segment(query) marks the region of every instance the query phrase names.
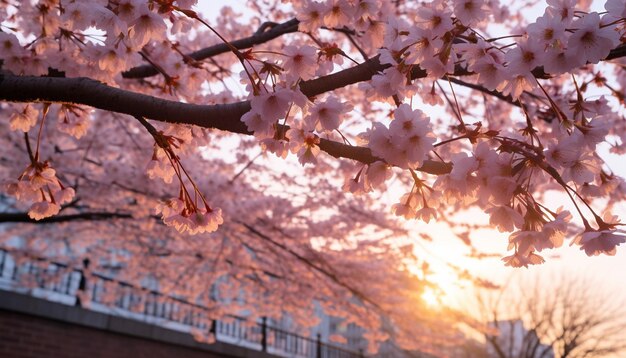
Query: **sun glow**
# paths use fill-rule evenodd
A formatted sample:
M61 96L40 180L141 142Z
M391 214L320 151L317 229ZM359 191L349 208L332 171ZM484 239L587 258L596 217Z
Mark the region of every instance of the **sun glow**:
M428 289L425 289L421 296L422 300L429 306L432 307L440 305L441 303L439 295L435 292L435 290L431 288L426 288Z
M455 306L458 300L460 295L462 295L460 287L452 282L443 282L433 281L435 285L431 287L427 287L421 295L422 300L430 307L439 306Z
M422 300L430 307L443 306L458 308L460 302L465 301L464 298L465 293L461 279L451 272L441 272L439 273L434 273L429 276L429 280L432 284L432 286L426 287L421 295Z

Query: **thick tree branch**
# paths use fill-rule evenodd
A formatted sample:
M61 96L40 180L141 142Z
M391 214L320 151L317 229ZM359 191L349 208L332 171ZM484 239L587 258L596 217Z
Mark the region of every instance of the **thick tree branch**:
M288 33L297 32L299 22L296 18L271 27L267 30L267 23L262 24L258 31L251 36L230 42L231 45L238 49L244 49L253 47L255 45L261 44ZM197 61L203 60L207 58L231 51L227 44L221 43L191 53L187 55ZM157 69L151 65L147 64L133 68L122 73L123 78L144 78L156 75L159 73Z
M64 78L0 75L0 100L19 102L48 102L81 104L108 111L142 117L165 122L184 124L191 124L206 128L213 128L240 134L252 134L240 120L241 116L250 110L250 102L246 101L228 104L210 105L197 105L172 101L108 86L100 82L86 78ZM304 82L301 87L306 96L312 96L357 82L369 79L381 66L376 58L361 65L316 80ZM380 159L373 156L368 148L351 146L321 138L320 148L333 157L353 159L368 164ZM427 162L421 170L434 174L448 173L451 168L450 164L438 162Z
M606 61L616 59L623 57L626 57L626 44L621 44L621 45L614 49L610 51L609 55L604 59Z

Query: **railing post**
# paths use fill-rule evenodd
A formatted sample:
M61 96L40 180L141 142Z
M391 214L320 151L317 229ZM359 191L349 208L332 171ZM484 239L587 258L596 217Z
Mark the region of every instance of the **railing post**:
M209 330L209 333L213 335L213 338L217 341L218 332L217 331L217 320L212 318Z
M267 352L267 319L266 317L262 317L261 329L262 329L261 345L262 349L263 352Z
M8 256L8 252L2 249L0 249L0 277L3 277L5 267L7 258Z
M80 307L84 305L83 299L86 298L87 290L87 279L86 272L89 268L90 262L89 258L84 258L82 262L83 266L79 271L80 275L79 283L77 289L75 293L75 305ZM66 292L69 294L71 292Z
M316 358L322 358L322 351L321 334L319 333L317 333L316 348Z

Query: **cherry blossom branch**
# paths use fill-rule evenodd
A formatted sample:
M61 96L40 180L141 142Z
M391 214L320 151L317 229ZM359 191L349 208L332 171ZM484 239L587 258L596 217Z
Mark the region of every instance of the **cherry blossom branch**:
M197 105L172 101L108 86L100 82L87 78L60 78L4 75L0 77L0 100L23 102L48 102L81 104L108 111L172 123L191 124L206 128L215 128L233 133L251 135L244 124L238 119L250 109L249 101L216 105ZM320 138L320 148L333 157L352 159L368 164L382 159L373 156L369 148L352 146ZM329 86L334 87L333 81L349 81L346 74L333 74L329 84L318 81L311 84L303 83L305 95L312 96L324 92ZM427 161L420 170L433 174L442 174L451 171L451 164ZM372 71L366 66L364 72ZM363 74L355 73L360 79Z
M505 95L500 92L488 89L478 84L471 83L460 80L452 77L448 77L448 80L453 83L458 85L476 90L481 92L495 97L514 106L520 106L519 102L513 100L510 95Z
M262 24L257 31L251 36L229 42L235 49L243 49L250 48L256 45L264 43L288 33L292 33L297 31L299 22L296 18L273 26L269 23ZM220 43L188 54L187 56L197 61L199 61L224 53L231 51L230 47L225 43ZM160 73L154 66L148 64L136 67L122 73L123 78L133 79L144 78L153 76Z
M233 184L247 169L253 165L255 160L259 158L263 153L264 152L261 152L258 154L250 160L249 160L247 164L232 177L228 182L229 184Z
M240 120L241 116L250 110L250 101L213 105L200 105L183 103L132 92L108 86L100 82L86 78L71 78L19 76L4 74L0 76L0 100L19 102L49 102L81 104L104 110L131 115L135 117L139 116L165 122L195 125L206 128L213 128L240 134L251 134ZM365 61L359 65L319 78L302 82L299 89L306 95L311 97L356 83L370 80L376 74L390 66L380 63L378 56ZM321 139L319 147L331 156L338 158L348 158L368 164L381 159L373 156L368 148L351 146L329 140ZM427 162L420 170L434 174L448 173L451 168L450 164L438 162ZM613 59L626 55L626 45L619 45L607 58ZM425 78L427 73L416 65L411 72L412 79ZM458 65L453 76L472 74Z

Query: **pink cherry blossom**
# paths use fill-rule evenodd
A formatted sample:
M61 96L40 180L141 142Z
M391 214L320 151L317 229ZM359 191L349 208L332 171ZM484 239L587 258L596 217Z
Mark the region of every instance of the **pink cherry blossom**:
M521 74L526 74L532 71L541 62L542 58L543 48L540 42L531 40L517 43L517 46L507 52L504 59L508 62L507 69L511 73L516 75Z
M293 92L286 89L279 89L278 91L265 93L258 96L253 97L250 102L253 111L261 115L264 121L271 122L285 117L288 110L293 99Z
M39 200L40 196L40 192L29 183L25 181L18 181L16 182L10 182L5 185L7 194L14 196L17 200L25 202L35 201Z
M604 7L608 13L609 16L616 19L625 18L626 18L626 3L620 0L607 0Z
M298 9L298 20L300 21L299 28L303 31L313 31L317 29L323 21L324 17L325 5L320 2L314 1L305 1L303 7Z
M57 123L57 127L60 131L68 134L78 139L86 134L89 126L88 113L80 112L82 109L74 108L63 107L59 112L59 118Z
M581 147L582 143L580 136L571 135L566 137L557 143L550 146L545 152L546 161L551 165L557 168L572 166L580 157L582 153Z
M398 71L395 67L392 67L383 71L383 74L373 76L370 84L363 85L368 91L368 96L370 96L374 99L385 101L391 101L394 94L402 98L409 94L411 90L411 88L407 86L404 80L406 78L404 74Z
M60 206L56 204L46 201L41 201L33 204L28 212L28 216L33 219L37 221L58 214L60 210Z
M142 6L135 19L129 23L130 27L128 32L130 45L135 48L141 48L150 41L157 41L163 38L166 30L166 26L162 18L153 12L149 10L144 6Z
M574 15L574 10L577 4L576 0L547 0L548 7L547 12L556 17L560 18L563 23L568 24L573 19Z
M485 19L487 13L484 6L485 5L483 0L453 0L454 11L454 15L465 25L470 26L480 22Z
M216 231L223 222L222 213L222 209L218 209L209 211L203 210L199 210L191 214L190 219L191 224L189 226L189 234L193 235L208 232L206 233L210 233Z
M441 36L452 29L453 25L451 18L451 13L447 11L442 7L436 8L424 7L420 7L417 12L418 16L422 21L419 22L426 28L430 30L434 36Z
M615 31L613 27L601 27L601 20L598 13L594 12L586 15L572 24L576 29L573 34L569 37L567 44L567 51L572 57L575 53L579 65L583 65L587 62L596 63L607 56L611 49L619 44L619 33Z
M543 66L545 71L551 74L560 74L565 73L572 69L576 67L579 61L576 55L570 52L563 50L559 48L549 48L544 54L543 60L545 61Z
M328 0L324 9L324 24L329 27L334 27L349 23L354 15L354 9L349 1L343 0Z
M85 30L90 26L92 13L89 5L79 2L75 2L68 4L65 8L64 13L62 18L65 22L64 26L78 30Z
M566 42L566 35L565 31L566 27L559 17L556 17L549 13L547 13L537 19L535 23L529 24L527 28L529 39L531 43L542 43L544 48L559 48L564 46Z
M524 91L529 91L536 87L536 80L533 75L529 72L525 72L523 73L516 74L509 78L508 78L503 82L498 85L497 89L506 95L510 95L514 99L518 99Z
M521 228L524 222L523 216L513 209L507 206L494 206L484 211L490 215L490 224L496 227L501 232L512 232L516 227Z
M409 50L410 54L407 56L406 61L411 64L423 62L425 60L433 58L438 50L440 49L443 43L441 39L436 38L436 36L431 30L415 27L410 30L409 34L406 38L406 42L410 45Z
M261 147L265 150L270 152L281 158L286 158L289 153L289 145L290 145L288 141L284 139L267 138L260 141Z
M346 115L345 113L349 112L352 108L349 104L338 101L336 97L330 96L324 100L317 103L311 107L308 118L306 119L312 127L316 127L318 131L332 131L338 128L343 121Z
M57 185L56 171L48 166L40 168L36 167L29 169L28 173L30 183L35 190L43 187L47 185Z
M102 71L118 72L124 70L126 67L126 57L125 48L123 49L121 45L116 47L106 47L99 49L96 53L98 66Z
M390 163L402 167L418 167L431 149L435 139L431 131L429 119L419 110L412 110L409 105L403 104L395 111L394 119L388 129L384 127L375 127L374 131L370 140L370 147L373 153L385 159ZM398 142L401 147L406 143L407 150L402 151L398 150Z
M503 64L495 60L491 56L487 56L482 59L478 61L474 64L473 69L478 75L478 80L484 84L485 88L490 90L494 90L500 86L504 82L506 69Z
M383 185L385 181L391 178L392 174L389 165L381 161L377 161L367 166L366 176L368 187L373 188L379 188Z
M502 258L506 266L519 267L528 267L528 265L535 265L540 264L546 261L540 256L532 252L526 255L521 253L517 252L515 254Z
M295 76L307 81L314 76L316 69L316 49L311 46L307 46L297 47L292 45L284 47L283 53L287 58L283 65L284 70L288 72L289 76Z
M246 124L248 130L252 132L256 135L263 138L269 136L273 136L274 132L274 125L277 120L271 117L263 116L262 114L255 111L249 111L241 117L241 121Z
M567 182L572 181L581 185L585 183L593 182L596 174L599 170L599 164L597 159L590 153L584 153L574 161L568 164L564 169L562 175L563 179Z
M602 254L611 255L615 255L616 251L616 247L625 242L626 242L626 236L624 236L622 231L606 230L600 231L587 231L579 235L574 239L573 244L577 244L589 256L596 256Z
M26 105L21 112L14 112L9 121L11 130L15 131L17 130L27 132L36 124L39 116L39 112L30 105Z
M149 163L146 169L146 173L150 179L154 179L158 178L163 180L166 183L172 183L173 178L175 174L175 171L172 165L169 161L167 155L160 149L155 151L152 159Z

